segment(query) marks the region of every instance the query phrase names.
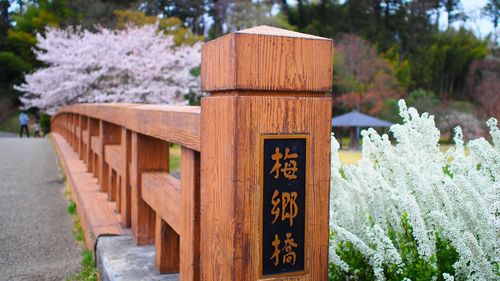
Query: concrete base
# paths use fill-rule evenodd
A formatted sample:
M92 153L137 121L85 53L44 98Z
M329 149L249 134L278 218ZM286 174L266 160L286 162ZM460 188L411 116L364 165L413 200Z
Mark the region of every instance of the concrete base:
M100 275L100 280L105 281L137 281L141 280L148 281L175 281L179 280L179 274L159 274L155 269L155 251L154 246L136 246L130 235L121 235L119 236L102 236L98 238L96 249L96 258L97 268Z

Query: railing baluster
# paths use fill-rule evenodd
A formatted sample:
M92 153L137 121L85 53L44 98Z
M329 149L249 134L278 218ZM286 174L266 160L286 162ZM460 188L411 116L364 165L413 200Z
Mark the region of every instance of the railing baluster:
M161 273L175 273L179 272L179 235L161 218L159 214L156 214L155 237L155 262L157 270Z
M110 176L109 166L105 159L105 146L113 144L120 144L121 138L121 130L116 126L102 120L100 120L99 123L99 130L100 128L99 137L100 140L97 154L99 155L98 163L99 177L99 181L103 192L108 192L108 199L111 199L112 196L110 192L109 178Z
M121 178L120 186L121 198L120 202L121 206L120 209L121 219L121 223L123 227L131 227L131 195L130 178L129 169L131 161L131 131L126 129L127 128L122 128L121 131L121 166L120 164L121 172L120 170Z
M92 149L92 147L91 140L93 136L97 136L99 132L99 123L93 118L88 118L87 126L88 130L87 149L87 153L86 157L87 161L87 167L88 171L95 174L95 160L94 153Z
M79 159L81 160L85 160L86 146L84 139L84 131L87 130L87 119L85 116L81 115L80 116L80 137L79 144L80 142Z
M181 209L183 210L182 217L183 230L180 239L180 274L181 280L193 280L198 281L200 278L199 258L200 258L200 173L200 153L182 146L181 149Z
M141 189L141 174L146 171L168 171L169 161L169 146L167 142L155 138L132 132L131 151L131 163L130 180L132 189L131 196L131 222L132 236L138 245L152 244L154 241L155 217L155 213L145 202L142 198Z

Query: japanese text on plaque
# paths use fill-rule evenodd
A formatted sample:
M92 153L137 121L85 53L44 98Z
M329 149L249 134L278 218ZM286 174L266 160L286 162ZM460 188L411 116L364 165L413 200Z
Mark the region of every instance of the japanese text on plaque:
M305 246L305 197L306 177L307 135L297 136L263 136L263 144L262 188L262 275L281 274L291 274L303 272L305 264L304 250Z

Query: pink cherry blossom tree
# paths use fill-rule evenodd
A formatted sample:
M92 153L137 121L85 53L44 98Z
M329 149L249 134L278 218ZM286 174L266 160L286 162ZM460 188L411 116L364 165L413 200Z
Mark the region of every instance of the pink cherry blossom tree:
M199 78L192 75L192 70L200 65L200 44L175 46L173 37L159 32L156 25L147 25L140 27L130 26L122 30L111 30L99 27L96 32L83 30L47 28L45 36L37 35L38 42L35 56L46 65L33 73L25 75L25 83L15 88L24 93L21 100L25 108L36 107L50 114L55 113L60 106L76 103L86 103L125 102L159 104L185 104L184 95L193 92L199 94Z

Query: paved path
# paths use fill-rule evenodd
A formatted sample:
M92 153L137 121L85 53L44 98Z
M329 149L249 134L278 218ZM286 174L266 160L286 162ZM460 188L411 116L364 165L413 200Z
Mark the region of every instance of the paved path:
M0 281L11 280L64 280L78 272L81 258L80 253L81 249L74 239L72 231L72 220L66 211L67 203L63 193L63 181L50 141L46 139L6 138L0 136Z
M6 132L0 131L0 138L9 137L17 137L20 135L14 134L16 133Z

